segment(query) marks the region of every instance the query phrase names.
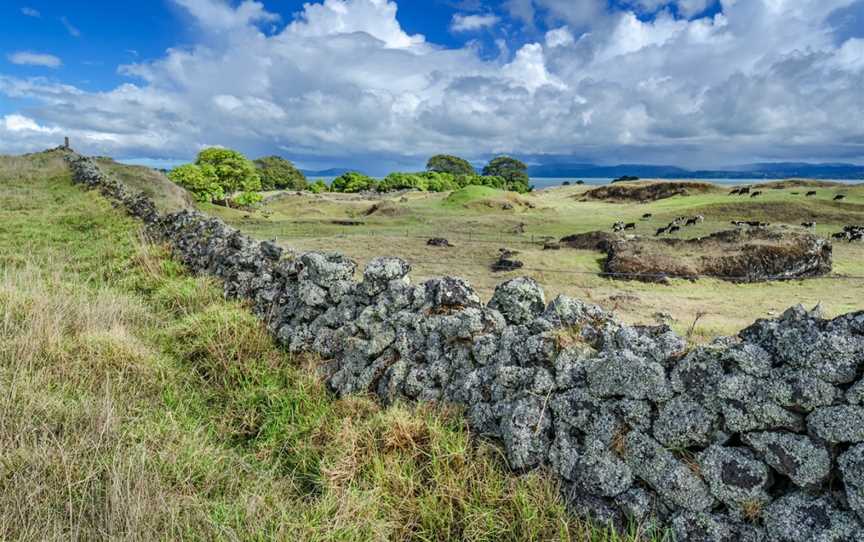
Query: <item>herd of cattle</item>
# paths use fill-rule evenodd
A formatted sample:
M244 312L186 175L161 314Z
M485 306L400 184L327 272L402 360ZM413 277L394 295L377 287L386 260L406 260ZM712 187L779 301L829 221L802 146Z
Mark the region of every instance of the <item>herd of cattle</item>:
M683 228L695 225L705 221L704 215L679 216L667 225L656 230L655 236L678 233ZM856 241L864 241L864 225L846 225L842 231L832 235L833 239L851 242ZM758 221L745 221L735 220L730 223L737 227L747 227L762 228L770 226L770 223ZM734 188L728 195L750 195L750 197L756 197L762 194L762 191L752 190L750 186ZM622 221L616 221L612 227L612 231L618 233L630 230L636 230L637 226L635 222L626 223ZM799 225L805 228L812 229L816 227L816 222L803 222ZM841 201L847 197L842 194L836 194L832 201ZM817 191L807 191L804 197L811 197L816 195ZM642 215L642 220L649 220L654 216L650 213ZM794 196L800 192L792 192Z
M729 192L729 195L749 195L751 198L760 196L764 193L759 190L753 190L751 186L748 186L735 188ZM843 200L847 197L841 193L834 196L833 201L839 201ZM816 191L811 190L805 193L805 197L812 197L817 195ZM794 195L799 195L801 192L790 192Z

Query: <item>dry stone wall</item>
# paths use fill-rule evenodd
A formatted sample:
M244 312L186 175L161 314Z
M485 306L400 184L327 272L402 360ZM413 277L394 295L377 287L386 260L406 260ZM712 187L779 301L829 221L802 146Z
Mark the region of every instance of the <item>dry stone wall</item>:
M547 467L560 477L568 504L575 514L622 527L636 521L648 528L671 529L678 541L862 541L864 530L864 311L827 320L816 311L793 306L778 319L758 321L735 336L693 348L666 326L626 326L599 308L562 295L548 302L541 287L528 277L501 283L486 305L466 281L449 276L412 285L409 262L387 256L372 260L356 280L357 264L340 254L323 252L293 253L268 242L255 241L219 220L191 210L160 215L148 199L130 192L91 161L70 151L67 156L76 181L96 188L145 223L153 236L166 241L190 270L221 277L227 297L247 299L278 341L293 352L317 352L325 361L326 382L335 394L373 393L385 404L400 400L441 401L463 405L472 431L500 442L514 471Z

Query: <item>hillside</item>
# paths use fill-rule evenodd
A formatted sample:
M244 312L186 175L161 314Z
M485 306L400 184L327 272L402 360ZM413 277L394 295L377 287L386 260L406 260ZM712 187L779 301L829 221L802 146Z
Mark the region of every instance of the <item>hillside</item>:
M0 477L0 540L134 539L249 540L524 540L585 539L587 528L568 517L553 481L538 473L512 477L495 446L472 440L456 412L424 407L398 406L385 410L363 396L334 400L311 368L313 360L293 358L277 348L242 303L223 301L220 288L208 278L190 276L160 247L142 242L140 227L96 193L72 185L65 165L56 153L44 153L22 158L0 156L0 382L3 392L0 432L4 476Z

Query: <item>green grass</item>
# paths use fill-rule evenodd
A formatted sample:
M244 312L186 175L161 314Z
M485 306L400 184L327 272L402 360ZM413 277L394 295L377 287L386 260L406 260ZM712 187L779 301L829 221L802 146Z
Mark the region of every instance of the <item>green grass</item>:
M443 200L442 204L446 206L455 207L463 206L467 204L483 198L489 198L503 196L505 192L497 189L485 186L480 186L470 185L452 192Z
M212 280L187 275L163 247L147 243L136 224L95 193L73 186L59 157L45 154L26 158L0 158L0 376L0 539L6 540L556 540L645 540L637 534L623 538L572 520L551 477L542 471L516 477L508 471L498 447L472 438L458 412L427 406L397 405L384 411L370 397L332 398L316 374L316 359L293 359L274 345L244 304L224 301Z

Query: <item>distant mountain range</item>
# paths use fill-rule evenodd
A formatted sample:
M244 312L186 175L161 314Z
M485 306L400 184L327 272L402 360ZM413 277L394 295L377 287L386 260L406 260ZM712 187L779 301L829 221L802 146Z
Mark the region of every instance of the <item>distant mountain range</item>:
M648 178L682 179L687 178L722 178L745 179L753 178L782 179L796 177L819 179L864 179L864 166L844 163L822 163L818 164L806 163L780 162L782 163L760 163L743 165L717 170L690 170L673 166L660 165L626 164L611 166L600 166L592 164L546 164L530 166L528 172L531 177L542 178L615 178L627 175Z

